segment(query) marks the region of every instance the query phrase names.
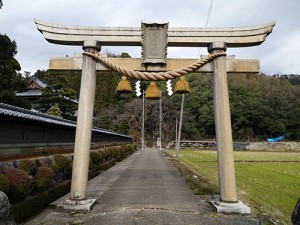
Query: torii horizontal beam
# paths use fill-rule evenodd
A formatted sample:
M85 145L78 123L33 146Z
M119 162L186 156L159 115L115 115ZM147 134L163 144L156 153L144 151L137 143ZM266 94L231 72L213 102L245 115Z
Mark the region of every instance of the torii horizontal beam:
M120 27L86 26L69 26L43 22L35 18L35 21L37 28L48 42L56 44L82 46L84 41L88 41L91 40L100 42L102 46L141 46L141 27ZM271 32L276 22L272 22L267 24L256 26L240 27L218 28L183 28L181 27L168 29L168 47L208 47L209 44L213 42L225 42L228 47L243 47L260 45Z
M141 58L106 58L111 62L121 67L136 71L153 71L158 70L164 72L178 69L194 63L198 59L168 59L167 65L162 67L145 67L145 65L141 64ZM228 73L260 73L260 61L257 59L237 59L233 56L226 56L226 67ZM72 57L51 57L49 61L49 70L82 70L82 62L83 58L82 55L76 55ZM198 73L211 73L213 70L211 63L208 63L194 72ZM106 71L110 69L100 63L96 63L96 71Z

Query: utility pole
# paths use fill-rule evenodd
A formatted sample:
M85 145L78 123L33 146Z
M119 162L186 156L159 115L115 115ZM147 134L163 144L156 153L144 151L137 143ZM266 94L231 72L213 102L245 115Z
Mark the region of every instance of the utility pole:
M175 131L175 148L177 151L177 147L178 135L178 125L177 116L176 118Z
M162 91L160 92L161 98L159 100L160 111L159 122L159 137L160 143L159 141L160 147L160 152L162 149Z
M176 158L179 159L179 149L180 145L181 133L182 126L183 112L184 102L185 94L182 94L182 101L181 105L180 118L179 125L178 136L176 146Z
M144 131L145 117L145 108L144 110L145 106L145 92L143 89L142 96L142 144L141 142L142 146L142 150L144 150L144 141L145 143L144 137L145 139L144 135Z

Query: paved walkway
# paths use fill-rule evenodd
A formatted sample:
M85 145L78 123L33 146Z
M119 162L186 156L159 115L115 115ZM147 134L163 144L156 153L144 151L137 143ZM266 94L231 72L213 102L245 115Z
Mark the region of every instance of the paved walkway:
M32 220L26 223L26 225L36 225L41 224L45 225L78 224L94 224L117 225L132 225L136 224L141 225L185 225L202 224L206 225L215 224L237 224L250 225L259 224L258 219L252 216L234 215L219 215L214 212L208 203L193 194L177 171L157 149L145 149L147 150L137 152L100 175L89 181L89 185L88 196L97 199L97 203L91 212L84 214L79 214L58 212L53 209L48 209ZM54 205L64 200L66 196L53 203Z

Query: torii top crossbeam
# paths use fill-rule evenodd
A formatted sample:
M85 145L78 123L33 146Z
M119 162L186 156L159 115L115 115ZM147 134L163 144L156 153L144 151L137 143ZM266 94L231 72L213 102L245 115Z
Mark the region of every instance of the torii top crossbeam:
M141 34L141 28L137 27L124 27L80 26L69 26L43 22L35 18L35 21L37 28L48 42L56 44L69 45L75 45L82 46L84 41L95 40L100 42L102 46L141 46L142 39ZM227 47L243 47L260 45L271 32L276 22L272 22L267 24L257 26L241 27L217 28L168 28L168 46L173 47L207 47L210 43L222 41L226 43Z

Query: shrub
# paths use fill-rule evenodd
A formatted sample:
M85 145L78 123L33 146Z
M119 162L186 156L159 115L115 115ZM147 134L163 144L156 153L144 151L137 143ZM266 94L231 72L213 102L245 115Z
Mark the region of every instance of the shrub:
M71 158L64 155L62 155L56 154L55 156L54 154L55 162L56 167L57 165L57 169L59 172L63 172L65 170L70 170L71 168L72 161Z
M66 180L71 178L72 170L72 158L69 156L57 154L55 154L54 157L54 163L52 163L50 164L50 168L54 170L57 176L56 179L59 180ZM56 165L53 165L54 164Z
M106 150L102 150L98 151L98 152L100 156L100 161L101 159L100 163L101 162L106 159L107 155L105 151Z
M59 172L58 171L58 166L53 162L52 161L49 165L49 169L50 167L54 172L55 173Z
M127 147L127 151L130 153L133 153L135 150L136 149L134 145L132 144L127 144L126 147Z
M120 148L117 147L112 149L113 153L113 157L115 158L119 156L120 156Z
M93 164L96 165L97 165L101 162L102 158L99 152L97 151L91 151L90 153L90 157Z
M137 150L137 144L135 143L130 144L133 146L134 151Z
M21 160L19 165L19 169L26 171L28 174L33 175L36 171L37 167L34 161L32 160Z
M127 147L125 146L121 146L119 149L119 155L123 160L126 156L127 154Z
M46 167L38 167L37 170L35 177L35 185L39 190L43 190L48 187L49 187L50 184L55 175L54 171L50 168Z
M114 156L114 149L113 148L109 148L105 150L107 158L106 156L106 159L112 159Z
M8 180L5 175L1 174L0 175L0 191L5 192L3 193L7 193L9 189L9 184Z
M16 168L5 168L3 172L7 179L9 184L9 189L7 193L8 196L11 202L14 203L19 201L23 199L26 195L29 189L29 182L30 182L28 173L20 169Z

